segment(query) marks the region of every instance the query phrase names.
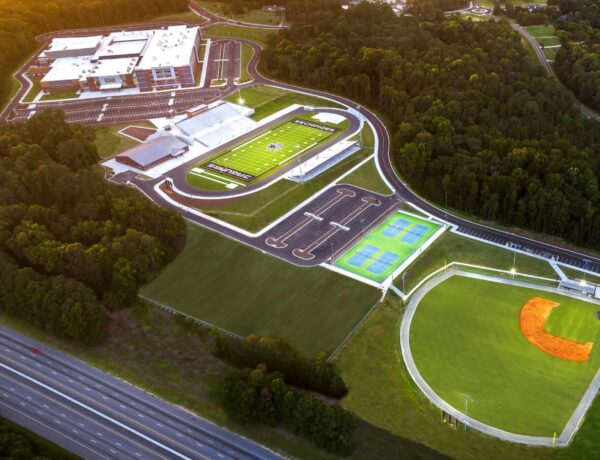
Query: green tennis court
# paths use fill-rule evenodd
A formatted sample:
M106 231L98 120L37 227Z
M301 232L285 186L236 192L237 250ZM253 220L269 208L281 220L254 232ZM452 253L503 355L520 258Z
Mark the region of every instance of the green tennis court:
M296 118L260 135L249 141L217 156L200 167L217 173L249 182L308 150L312 148L336 132L339 129L305 120Z
M397 210L376 228L364 237L354 246L337 260L334 265L362 277L378 282L382 282L386 279L439 230L440 225L435 223Z

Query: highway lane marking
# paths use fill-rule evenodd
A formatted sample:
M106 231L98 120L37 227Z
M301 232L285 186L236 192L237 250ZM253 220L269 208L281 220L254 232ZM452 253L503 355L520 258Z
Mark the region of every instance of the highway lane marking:
M202 458L209 460L209 457L205 457L202 453L198 452L183 444L182 444L175 440L154 430L148 426L141 424L134 419L122 414L90 397L73 389L67 387L62 383L45 376L44 376L58 385L74 393L82 398L93 402L102 407L108 411L115 413L135 424L136 424L146 429L159 437L175 444L183 449L198 455ZM100 415L110 420L114 420L115 423L125 426L116 420L112 419L106 415ZM162 444L157 441L152 440L153 443L162 446ZM216 436L215 434L209 433L205 433L205 435L212 436ZM0 366L12 369L5 365L0 362ZM40 373L32 369L30 370L34 373L40 374ZM130 401L132 405L136 406L136 402ZM76 402L85 407L89 407L82 403ZM184 458L189 458L181 454L177 454ZM12 359L5 357L5 359L15 362ZM56 392L59 394L63 394L56 390L51 390ZM172 420L168 420L169 424L173 424ZM132 427L127 429L135 431ZM169 450L171 449L167 446L163 446ZM84 379L80 375L79 380ZM67 395L63 395L67 398L71 398ZM90 410L94 411L96 410L90 407ZM148 437L147 441L153 439ZM145 436L141 432L140 436ZM20 371L14 370L15 373ZM41 381L39 384L44 385ZM34 378L33 381L37 382Z
M0 405L3 405L13 411L18 413L22 416L27 418L51 431L52 431L74 443L107 460L110 460L110 458L103 455L99 452L84 444L68 436L64 433L59 431L48 425L40 421L35 419L27 414L22 412L11 406L0 401Z
M98 422L83 413L71 408L69 408L59 401L48 396L6 375L5 378L28 388L32 391L45 398L49 399L58 405L67 408L73 412L95 424L104 428L118 437L125 439L129 442L138 446L161 459L168 460L168 458L161 455L145 446L130 438L126 438L124 434ZM0 363L0 367L3 367L21 376L27 380L35 383L47 389L53 393L63 395L56 390L54 390L41 382L38 382L31 378L10 367ZM54 422L62 426L62 421L56 418L55 417ZM116 446L122 447L121 443L115 441ZM67 394L63 396L68 400L72 400ZM73 400L74 403L86 407L83 404ZM63 413L60 413L61 416L66 417ZM115 421L118 425L121 422ZM94 409L89 409L94 413Z

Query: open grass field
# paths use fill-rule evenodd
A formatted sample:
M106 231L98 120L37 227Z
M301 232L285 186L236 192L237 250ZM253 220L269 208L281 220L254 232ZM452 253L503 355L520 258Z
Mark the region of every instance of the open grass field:
M355 325L378 300L380 293L374 288L321 268L300 268L264 254L219 235L190 224L188 228L188 238L183 252L152 282L142 289L141 293L151 299L244 336L251 333L287 337L294 342L305 352L310 355L322 350L331 351L341 342Z
M369 233L337 260L334 265L362 277L378 282L383 282L430 238L434 235L440 227L438 224L398 211L387 218L377 227Z
M263 47L266 46L268 41L278 33L274 30L230 25L226 24L216 24L204 29L206 36L215 37L230 37L246 39L256 42Z
M375 160L373 158L355 171L346 177L341 182L343 183L357 186L380 194L387 195L391 194L392 192L382 179L380 176L375 164Z
M406 270L405 283L405 288L407 292L415 286L420 281L432 272L451 262L459 262L485 266L498 269L509 270L514 264L518 272L552 278L557 278L556 274L550 265L544 260L521 254L516 254L508 248L498 247L455 234L447 231L437 241ZM403 289L400 275L395 281L396 286Z
M523 306L533 297L539 297L561 303L550 314L545 325L548 333L579 342L595 341L600 343L600 323L594 316L600 306L585 301L535 289L511 286L506 284L457 276L453 276L427 293L418 306L411 325L410 334L411 350L417 367L423 378L440 397L457 409L464 411L465 395L470 398L468 414L479 421L509 432L537 436L552 436L555 432L560 433L600 366L600 345L593 348L588 362L576 362L556 358L542 351L527 340L519 325L519 315Z
M268 86L252 86L254 87L244 88L224 99L234 103L238 103L240 97L244 100L243 104L256 110L251 117L254 121L259 121L270 115L288 107L293 104L297 104L318 107L344 108L343 106L323 99L312 96L299 93L286 91L281 89Z
M254 9L248 8L242 13L237 14L229 13L230 9L226 3L216 1L196 0L193 2L205 8L209 11L218 16L245 22L249 22L258 24L277 25L281 22L282 18L281 13L272 13L264 12L260 9Z
M536 26L530 26L525 28L531 35L537 38L539 37L552 36L555 34L555 27L552 25L540 25Z

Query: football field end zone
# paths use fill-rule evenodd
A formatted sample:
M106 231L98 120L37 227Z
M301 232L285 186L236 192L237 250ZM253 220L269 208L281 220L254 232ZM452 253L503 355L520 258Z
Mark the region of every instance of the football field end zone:
M522 435L509 432L478 421L460 412L437 395L420 374L413 359L410 346L409 336L411 323L420 302L432 289L455 275L504 284L509 284L523 288L549 292L598 305L600 301L578 295L572 292L533 283L470 272L456 268L448 267L475 267L479 269L487 269L492 272L510 274L511 272L502 270L453 262L428 275L404 299L410 298L403 316L400 332L400 346L403 359L411 378L429 401L464 424L481 432L510 442L534 446L555 447L564 447L569 445L584 419L586 413L593 402L600 388L600 369L597 370L581 399L578 403L559 436L555 439L551 437ZM557 280L532 275L520 274L527 278L552 282Z

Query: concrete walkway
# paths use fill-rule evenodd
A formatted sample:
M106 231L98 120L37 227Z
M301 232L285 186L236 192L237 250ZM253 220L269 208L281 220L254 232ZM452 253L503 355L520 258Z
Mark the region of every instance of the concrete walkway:
M502 430L476 420L460 412L437 395L420 374L414 361L411 353L409 337L411 323L419 303L429 291L453 276L461 276L488 281L535 289L589 301L596 304L600 304L600 302L589 299L555 288L514 280L500 278L457 270L449 270L432 279L422 286L411 298L408 304L402 321L400 333L400 341L402 356L411 377L419 388L431 402L464 424L479 431L506 441L534 446L559 447L568 445L579 428L587 411L592 403L600 388L600 369L596 374L577 407L560 435L555 441L550 437L520 435Z

